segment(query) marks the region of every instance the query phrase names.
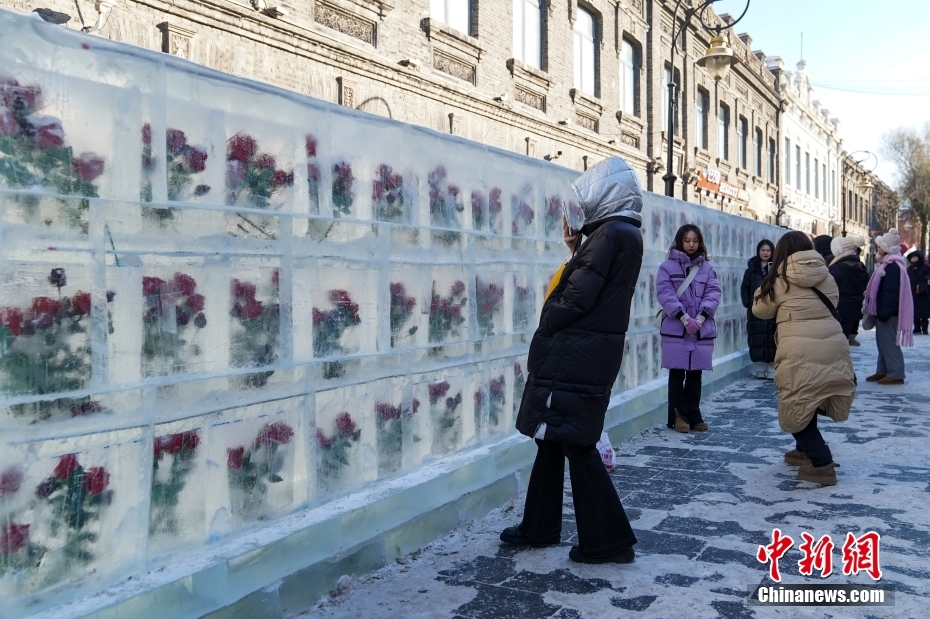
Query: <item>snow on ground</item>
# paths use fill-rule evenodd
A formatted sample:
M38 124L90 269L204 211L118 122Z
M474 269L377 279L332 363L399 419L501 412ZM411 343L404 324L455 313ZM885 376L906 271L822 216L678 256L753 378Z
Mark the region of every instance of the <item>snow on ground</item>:
M930 586L930 465L927 461L930 412L930 337L918 336L915 348L905 350L908 378L905 386L880 386L863 380L873 372L876 354L873 333L862 333L862 347L852 348L860 386L849 422L820 424L840 467L838 486L821 487L796 479L795 469L782 462L783 453L793 447L793 439L778 429L774 383L746 378L707 400L704 412L712 430L681 436L659 424L617 447L618 464L612 475L638 538L634 565L578 565L568 560L568 549L577 541L567 477L562 545L544 549L519 550L499 543L499 531L520 521L524 495L372 574L350 581L345 578L339 591L298 616L302 618L461 618L474 619L515 618L594 619L623 617L750 618L925 618ZM783 583L875 584L868 575L842 576L842 545L848 531L860 534L873 530L881 534L880 561L884 574L880 584L896 589L894 606L850 607L763 607L747 605L747 586L770 582L767 567L754 558L759 545L769 544L775 526L794 538L795 545L780 562ZM800 576L797 565L801 532L832 536L834 573L826 578Z

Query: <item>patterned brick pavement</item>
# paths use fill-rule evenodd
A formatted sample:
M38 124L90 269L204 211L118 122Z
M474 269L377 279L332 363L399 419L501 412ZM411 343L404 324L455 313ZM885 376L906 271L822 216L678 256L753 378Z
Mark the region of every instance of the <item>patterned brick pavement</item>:
M800 480L782 458L794 441L777 427L775 390L772 381L745 379L709 399L704 410L712 431L681 436L659 425L618 446L618 465L612 475L639 540L634 565L579 565L568 561L568 550L576 539L567 477L562 546L527 551L499 545L498 531L520 520L523 497L454 532L427 547L353 583L347 592L324 600L300 617L515 618L593 619L622 617L663 618L915 618L928 616L930 598L930 465L927 460L930 431L930 337L917 337L917 347L905 351L909 379L903 387L878 386L861 380L874 371L875 349L872 334L862 334L862 347L852 349L861 386L849 421L839 425L826 420L821 427L840 467L836 487L820 487ZM875 584L867 574L843 577L841 548L847 533L880 532L882 585L895 587L894 607L759 607L746 604L747 586L770 582L767 567L755 559L757 546L769 543L775 526L797 542L780 563L784 583ZM798 567L800 535L804 530L818 538L829 533L837 547L833 553L834 573L826 579L800 576Z

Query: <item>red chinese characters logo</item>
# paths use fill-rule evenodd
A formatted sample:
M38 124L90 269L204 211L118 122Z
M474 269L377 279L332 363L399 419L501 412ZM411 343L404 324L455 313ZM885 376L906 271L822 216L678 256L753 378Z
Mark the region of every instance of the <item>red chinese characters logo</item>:
M857 538L852 533L848 533L842 549L843 563L843 574L848 576L857 574L861 571L865 571L874 581L882 578L879 555L880 535L875 532L868 532Z
M832 572L832 553L834 545L829 535L824 535L814 544L814 537L807 532L803 532L801 535L803 542L799 547L804 556L798 562L800 574L808 576L812 575L815 568L819 571L822 578L829 576Z
M857 538L853 533L848 533L842 549L842 573L847 576L857 575L860 571L867 573L876 582L882 578L879 554L880 534L870 531ZM804 531L801 535L803 542L798 546L803 556L798 562L800 575L811 576L816 568L822 578L829 576L833 571L833 563L832 556L835 546L830 536L825 535L816 540L811 534ZM776 528L772 533L772 543L758 547L756 558L761 563L770 563L770 578L776 582L782 582L778 562L794 544L794 540Z
M781 577L778 564L779 559L793 546L794 542L790 536L783 536L779 528L775 528L772 534L772 543L765 546L759 546L757 553L757 560L762 563L771 562L770 569L770 576L773 581L777 582L781 582Z

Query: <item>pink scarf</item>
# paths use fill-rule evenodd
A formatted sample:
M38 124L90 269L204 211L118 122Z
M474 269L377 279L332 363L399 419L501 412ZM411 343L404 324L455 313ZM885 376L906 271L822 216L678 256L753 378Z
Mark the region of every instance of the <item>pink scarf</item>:
M904 260L899 254L887 254L881 263L877 265L869 282L865 294L865 309L867 313L873 316L877 314L877 302L879 287L886 268L891 263L897 263L901 271L901 276L899 289L898 328L896 336L896 345L910 347L914 346L913 335L913 302Z

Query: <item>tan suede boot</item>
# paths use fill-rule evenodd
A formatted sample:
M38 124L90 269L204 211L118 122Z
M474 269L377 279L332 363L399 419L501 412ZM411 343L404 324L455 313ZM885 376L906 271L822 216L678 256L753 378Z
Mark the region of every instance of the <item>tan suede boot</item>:
M812 464L809 457L804 453L797 449L793 449L784 455L784 461L791 466L803 466Z
M697 431L708 431L709 427L707 423L705 422L701 422L696 424L690 429Z
M807 481L825 486L838 484L834 464L832 462L830 464L816 468L812 465L805 465L800 467L797 474L798 478Z
M690 425L681 415L676 408L675 413L675 430L680 433L690 433Z

